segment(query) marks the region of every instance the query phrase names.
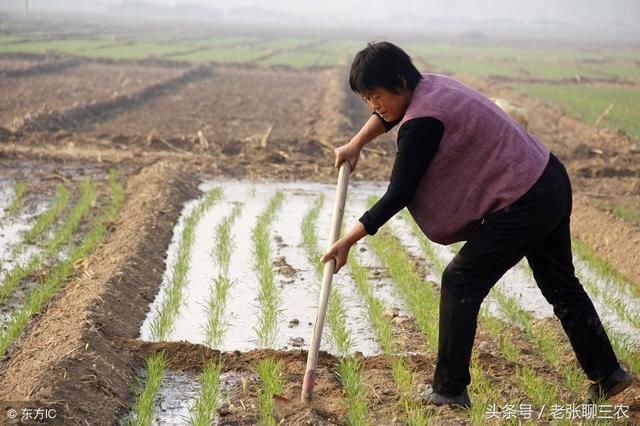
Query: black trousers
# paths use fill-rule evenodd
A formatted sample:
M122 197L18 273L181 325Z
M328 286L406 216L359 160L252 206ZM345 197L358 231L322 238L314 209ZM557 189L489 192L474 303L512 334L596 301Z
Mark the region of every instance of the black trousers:
M469 367L480 305L500 277L523 258L527 258L537 284L562 324L580 364L589 379L596 381L606 377L620 366L592 302L576 277L572 259L570 229L570 217L572 205L571 185L565 167L552 155L543 174L532 188L513 204L488 216L445 269L442 279L440 308L438 354L433 386L436 392L449 396L458 395L470 382Z

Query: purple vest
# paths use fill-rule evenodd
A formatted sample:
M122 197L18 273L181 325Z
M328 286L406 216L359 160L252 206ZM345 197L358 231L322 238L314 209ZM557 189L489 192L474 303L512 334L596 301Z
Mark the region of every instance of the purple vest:
M481 93L451 78L442 75L427 73L414 90L411 102L401 122L399 127L409 120L420 117L434 117L443 122L445 131L436 153L420 182L414 197L408 205L408 210L426 236L437 243L448 244L468 239L474 228L478 226L486 215L510 205L530 189L542 174L549 160L549 150L527 132L501 109Z

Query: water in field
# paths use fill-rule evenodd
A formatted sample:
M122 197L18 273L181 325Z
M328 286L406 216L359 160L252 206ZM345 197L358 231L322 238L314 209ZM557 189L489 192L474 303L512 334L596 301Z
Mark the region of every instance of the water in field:
M208 315L207 302L211 296L213 280L220 272L214 260L215 228L237 205L241 206L240 214L231 229L233 250L228 274L233 281L225 306L224 318L227 326L223 343L218 349L226 351L237 350L246 351L259 347L257 331L259 310L258 295L259 283L254 266L255 261L251 230L255 225L256 219L277 191L284 192L284 201L271 226L271 255L279 296L278 335L275 349L307 349L317 309L320 280L315 265L308 258L303 242L301 228L303 218L320 194L324 194L325 202L318 218L317 233L319 246L323 251L327 243L336 186L310 183L243 183L232 181L203 182L201 189L205 191L215 187L224 188L224 195L203 217L197 226L187 283L183 293L183 304L168 340L185 340L195 343L204 343ZM352 332L353 350L372 355L379 351L363 307L346 267L334 277L333 284L342 297L347 311L347 325ZM367 196L381 193L379 184L352 184L348 196L344 225L350 227L365 210ZM162 301L168 282L168 275L141 330L141 338L151 340L151 322ZM388 280L377 280L376 291L385 302L398 307L403 306L394 296ZM166 262L170 265L175 261L178 238L183 228L183 219L176 226ZM329 339L323 339L322 349L334 352ZM184 206L183 218L195 207L195 201ZM363 261L366 265L366 254Z
M277 191L284 192L284 201L271 226L271 255L279 299L278 330L274 349L295 350L308 348L317 309L320 280L315 264L310 261L303 243L301 227L303 219L320 194L324 194L325 201L318 217L316 231L319 246L323 251L327 243L335 192L335 185L302 182L288 183L257 182L251 183L225 180L204 182L200 188L205 192L215 187L223 188L223 196L204 215L196 227L194 244L181 307L168 339L174 341L184 340L194 343L204 343L207 318L209 314L207 303L211 297L214 279L220 273L214 259L216 226L238 205L242 208L231 229L233 252L228 273L233 282L225 304L224 319L226 330L222 344L217 349L225 351L246 351L260 347L257 331L260 309L258 301L259 283L255 270L255 259L251 232L257 218ZM333 280L333 285L343 298L347 315L347 325L352 334L353 350L368 355L377 353L379 349L368 321L366 309L346 266ZM524 264L509 270L496 286L499 291L516 301L519 306L539 319L553 316L552 307L544 298ZM377 297L389 308L395 307L405 314L404 305L395 292L392 283L383 272L380 261L367 249L366 239L352 249L351 254L371 270L370 279ZM352 182L349 189L343 224L346 231L366 209L369 196L383 194L386 184ZM405 218L398 215L387 224L400 239L411 255L424 259L420 243ZM597 297L593 300L605 321L633 340L634 331ZM186 204L181 218L174 230L174 237L167 254L167 265L173 265L185 217L196 207L198 199ZM163 299L171 275L167 273L159 293L141 330L141 339L152 340L150 325ZM431 244L443 265L451 260L457 248ZM490 295L484 303L491 315L503 317L499 305ZM425 281L441 283L436 268L426 268ZM335 353L326 325L321 349Z

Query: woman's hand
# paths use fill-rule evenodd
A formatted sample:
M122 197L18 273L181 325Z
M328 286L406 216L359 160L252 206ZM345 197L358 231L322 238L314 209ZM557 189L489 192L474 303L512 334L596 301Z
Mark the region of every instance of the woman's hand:
M331 259L335 259L334 274L338 272L347 262L349 251L353 245L367 234L367 233L362 223L357 222L345 236L334 243L322 257L321 262L325 263Z
M337 240L334 244L323 256L321 260L322 263L325 263L335 258L334 274L338 273L341 268L346 264L350 248L353 246L349 241L344 238Z
M351 173L355 170L360 154L362 147L358 144L352 140L352 141L344 145L339 147L334 150L335 154L335 166L338 170L343 161L348 161L351 167Z

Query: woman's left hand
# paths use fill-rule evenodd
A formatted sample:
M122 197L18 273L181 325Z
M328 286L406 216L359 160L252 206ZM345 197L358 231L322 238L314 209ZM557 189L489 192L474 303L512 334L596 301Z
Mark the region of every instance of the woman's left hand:
M339 239L332 247L331 246L328 250L323 256L321 260L322 263L335 259L334 275L336 273L346 264L350 248L353 246L346 238Z

